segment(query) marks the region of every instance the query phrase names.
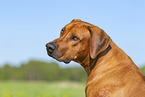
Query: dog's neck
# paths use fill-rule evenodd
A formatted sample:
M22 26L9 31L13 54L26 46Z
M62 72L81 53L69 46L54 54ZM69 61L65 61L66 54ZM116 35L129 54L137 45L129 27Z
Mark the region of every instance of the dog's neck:
M106 54L113 48L109 45L105 50L98 54L98 56L94 59L91 58L89 54L87 55L85 59L81 62L81 64L84 68L87 74L87 76L89 76L93 70L100 58L106 55Z

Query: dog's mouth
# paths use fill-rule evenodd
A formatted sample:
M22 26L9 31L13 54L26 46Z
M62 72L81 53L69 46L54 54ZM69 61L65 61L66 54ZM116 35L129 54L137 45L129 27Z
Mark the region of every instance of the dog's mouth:
M71 60L67 59L63 60L61 59L62 55L60 52L52 53L51 53L47 51L48 56L49 56L55 59L60 62L63 62L67 64L71 62Z
M65 53L64 55L59 49L58 51L56 44L51 42L49 43L47 43L46 46L47 54L51 57L61 62L63 62L67 64L70 63L71 60L70 59L72 58L68 57L64 57Z
M48 54L49 56L55 59L60 62L63 62L67 64L71 62L71 60L65 59L67 60L62 60L59 58Z
M71 62L70 60L64 60L66 61L62 61L67 64Z

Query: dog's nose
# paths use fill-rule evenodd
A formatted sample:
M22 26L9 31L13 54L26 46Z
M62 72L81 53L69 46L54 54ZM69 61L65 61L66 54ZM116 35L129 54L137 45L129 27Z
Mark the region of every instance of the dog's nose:
M48 53L52 54L56 47L55 43L48 43L46 44L46 48L48 52Z

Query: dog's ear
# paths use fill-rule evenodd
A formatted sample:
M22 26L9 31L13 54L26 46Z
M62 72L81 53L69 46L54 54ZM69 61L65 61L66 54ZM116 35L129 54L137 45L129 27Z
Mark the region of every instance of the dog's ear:
M89 27L88 28L90 32L90 56L92 59L96 58L99 53L103 51L108 47L111 40L110 38L103 30L96 26L91 27L93 26Z

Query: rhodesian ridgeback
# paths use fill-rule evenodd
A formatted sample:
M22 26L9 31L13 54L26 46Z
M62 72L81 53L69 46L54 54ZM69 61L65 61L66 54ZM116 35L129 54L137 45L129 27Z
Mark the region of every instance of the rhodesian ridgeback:
M78 19L76 19L72 21L62 29L60 34L60 38L46 44L47 51L48 55L52 57L61 62L68 63L71 61L74 61L80 63L81 65L85 70L87 74L88 78L86 86L86 97L145 97L145 78L139 69L134 63L129 56L125 54L123 50L120 49L104 31L98 27Z

